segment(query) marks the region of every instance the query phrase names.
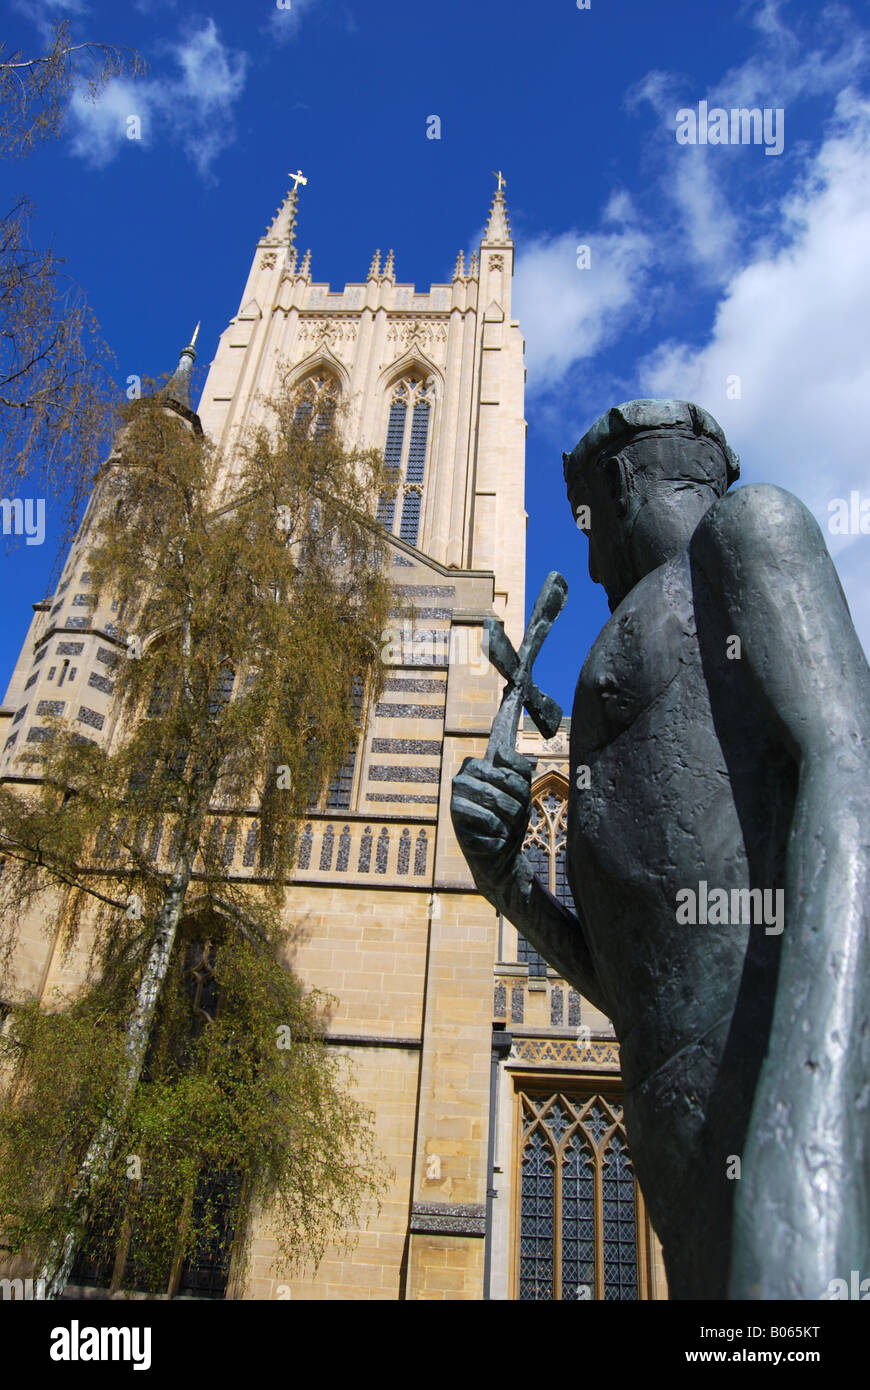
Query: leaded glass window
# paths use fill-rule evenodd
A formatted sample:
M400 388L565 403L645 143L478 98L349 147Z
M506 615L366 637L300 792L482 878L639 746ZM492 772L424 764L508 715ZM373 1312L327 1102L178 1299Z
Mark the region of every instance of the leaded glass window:
M414 545L418 544L427 453L432 412L433 388L419 377L411 376L401 380L394 388L389 410L384 454L386 466L397 473L397 494L395 499L381 497L376 518L391 531L395 530L397 515L399 519L399 537Z
M537 1094L520 1092L522 1127L519 1194L518 1299L528 1301L637 1300L641 1295L641 1250L638 1235L645 1232L645 1220L625 1137L622 1104L612 1096L601 1095Z
M357 736L357 741L349 751L346 759L328 785L325 804L327 810L350 809L359 740ZM351 706L355 725L359 731L362 721L364 697L364 689L362 677L353 677L351 693Z
M529 824L523 847L525 855L536 877L568 910L575 911L566 871L567 794L562 794L561 780L557 791L553 788L552 777L548 777L538 792L533 795ZM546 963L522 935L518 933L518 961L528 964L530 976L546 976Z
M329 433L333 425L338 396L337 382L332 375L324 371L308 377L300 386L300 399L296 407L293 418L293 431L304 437L322 438Z
M235 671L228 665L221 670L215 682L209 697L208 712L210 717L214 718L231 703L235 681Z

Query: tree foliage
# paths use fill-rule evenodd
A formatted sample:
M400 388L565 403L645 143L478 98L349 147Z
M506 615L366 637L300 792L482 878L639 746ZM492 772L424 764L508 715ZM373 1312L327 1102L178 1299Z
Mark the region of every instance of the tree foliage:
M5 44L0 43L0 157L24 157L39 141L59 137L73 89L78 85L94 101L111 80L125 72L135 75L143 71L144 65L138 55L117 46L93 42L73 43L69 21L62 20L54 24L50 46L47 53L33 57L17 51L7 54Z
M14 1098L0 1119L0 1210L17 1248L56 1263L65 1240L67 1269L96 1212L113 1239L134 1229L137 1277L152 1285L181 1229L188 1253L205 1241L214 1215L196 1196L199 1174L235 1173L248 1200L269 1202L284 1261L322 1254L325 1242L378 1189L368 1119L340 1083L340 1064L321 1039L329 1000L302 993L289 965L294 932L283 916L284 887L294 865L296 828L359 738L350 696L355 681L374 698L380 682L379 639L392 602L384 531L373 522L378 499L391 485L380 454L344 448L331 403L284 388L264 408L263 423L235 448L229 473L211 445L159 395L133 403L86 515L86 553L97 616L113 611L124 628L114 672L113 735L101 746L56 720L35 761L38 782L0 787L0 902L9 957L17 924L43 904L60 949L88 951L88 984L75 1000L59 1001L52 1013L25 1006L1 1041ZM204 1020L190 994L186 961L207 940L212 943L219 1010ZM228 863L253 834L257 854L252 875L229 874ZM129 1153L142 1158L142 1180L132 1194L125 1166ZM276 1043L284 1026L294 1041L287 1052ZM64 1055L58 1095L58 1047Z

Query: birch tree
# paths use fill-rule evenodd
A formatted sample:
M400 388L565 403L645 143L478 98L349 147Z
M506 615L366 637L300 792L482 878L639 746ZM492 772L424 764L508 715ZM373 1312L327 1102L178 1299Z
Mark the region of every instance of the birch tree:
M125 651L114 671L115 734L106 748L88 742L57 720L44 744L36 788L0 787L0 894L8 959L13 959L16 926L43 901L59 902L49 926L68 949L89 947L88 984L77 997L47 1010L25 1002L2 1039L9 1093L0 1128L0 1221L9 1247L38 1259L49 1297L61 1293L81 1244L100 1213L123 1205L125 1155L142 1152L174 1201L158 1201L150 1224L139 1203L140 1244L158 1259L184 1212L190 1243L202 1238L191 1215L191 1185L203 1165L232 1163L250 1198L270 1202L279 1215L279 1245L287 1260L320 1255L328 1238L378 1187L367 1116L341 1089L337 1062L322 1042L325 1000L302 993L286 962L292 931L283 918L284 886L293 869L298 820L316 803L359 736L350 694L355 682L376 696L381 674L378 640L391 606L385 533L374 521L378 500L392 485L380 454L344 448L330 402L284 390L271 401L263 425L237 450L228 480L217 453L157 396L130 405L116 448L100 475L88 522L94 529L88 564L100 606L112 599L125 624ZM191 1041L192 1012L178 992L184 953L203 933L182 927L203 922L217 944L215 973L228 1006ZM254 882L226 872L241 837L256 848ZM275 1046L281 1026L295 1039L288 1053ZM208 1124L191 1119L193 1095ZM60 1077L56 1047L67 1049Z

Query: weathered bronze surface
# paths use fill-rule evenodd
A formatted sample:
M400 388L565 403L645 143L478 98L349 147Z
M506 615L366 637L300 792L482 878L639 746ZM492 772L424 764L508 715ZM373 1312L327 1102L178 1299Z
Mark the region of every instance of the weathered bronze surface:
M606 588L612 615L582 665L573 706L567 868L578 917L559 904L535 877L521 850L529 815L531 766L501 734L485 759L466 761L454 781L452 819L477 884L555 969L612 1019L621 1045L626 1123L633 1162L664 1252L672 1298L816 1299L830 1297L830 1281L870 1274L870 672L820 529L796 497L774 486L748 486L728 492L740 469L717 423L698 406L678 401L634 401L606 412L564 460L572 511L588 524L590 576Z

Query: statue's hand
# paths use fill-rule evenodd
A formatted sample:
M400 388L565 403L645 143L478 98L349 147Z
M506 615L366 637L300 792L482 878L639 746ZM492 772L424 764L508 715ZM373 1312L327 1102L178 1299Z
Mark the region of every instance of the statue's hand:
M531 798L531 762L513 750L503 753L496 752L493 766L473 757L465 760L453 781L451 815L455 831L478 887L494 889L512 873L529 822Z

